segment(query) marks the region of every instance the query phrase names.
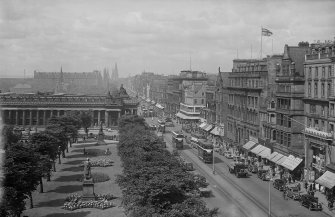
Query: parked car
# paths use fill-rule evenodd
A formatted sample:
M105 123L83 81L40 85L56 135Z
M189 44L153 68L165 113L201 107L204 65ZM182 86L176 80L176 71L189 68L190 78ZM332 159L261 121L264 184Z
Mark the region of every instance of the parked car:
M300 203L301 205L306 207L310 209L308 210L313 210L322 211L322 205L318 202L318 198L308 194L303 194L305 195L301 195L300 199Z
M269 170L265 170L261 169L259 170L258 171L258 178L259 178L264 181L269 181L270 179L270 175L268 171Z
M301 195L300 194L299 188L296 186L291 186L289 187L288 188L287 193L287 197L291 198L295 200L300 200Z
M284 180L280 179L276 179L275 181L274 179L273 186L274 188L280 190L278 191L283 191L285 187L285 183Z
M253 164L250 164L248 167L249 172L253 173L257 173L258 172L258 168L257 165Z
M245 170L245 165L241 163L235 162L230 162L232 163L228 164L228 168L230 173L234 173L238 178L241 177L248 177L248 173L246 169Z
M227 159L232 159L233 158L233 154L232 156L231 152L227 152L226 151L225 156Z

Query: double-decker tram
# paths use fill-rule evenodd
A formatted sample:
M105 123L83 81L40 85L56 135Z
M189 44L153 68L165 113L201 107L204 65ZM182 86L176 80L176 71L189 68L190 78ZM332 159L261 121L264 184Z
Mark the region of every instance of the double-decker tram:
M172 134L172 143L176 149L183 149L183 140L184 136L182 132L178 131L173 131Z
M198 133L191 133L191 141L190 139L191 147L193 148L197 148L198 146L198 141L201 139L205 139L207 138L203 135Z
M200 139L199 141L198 139L198 147L197 145L198 152L198 156L203 162L208 163L212 163L213 161L213 146L212 142L211 142L207 140Z
M165 121L163 120L158 120L158 128L160 132L165 133Z

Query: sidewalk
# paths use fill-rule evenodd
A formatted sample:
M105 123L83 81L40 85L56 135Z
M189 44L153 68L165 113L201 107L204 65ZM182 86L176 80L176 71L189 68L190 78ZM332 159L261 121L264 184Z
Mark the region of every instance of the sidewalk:
M318 198L318 200L322 205L323 210L321 210L331 216L335 216L335 209L334 207L331 211L328 207L328 202L325 195L321 192L317 190L316 189L314 196ZM301 186L301 194L307 194L307 190L304 187L304 182L300 182ZM293 183L295 184L289 184L291 185L295 185L299 183L297 182Z

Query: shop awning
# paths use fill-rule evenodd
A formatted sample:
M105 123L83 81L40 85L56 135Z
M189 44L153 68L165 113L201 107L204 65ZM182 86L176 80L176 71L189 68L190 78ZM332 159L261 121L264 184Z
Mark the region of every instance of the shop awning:
M275 163L277 163L280 159L284 157L285 156L279 153L275 152L273 152L277 154L276 155L270 158L269 156L269 160Z
M331 171L326 171L323 175L316 180L316 182L330 189L332 189L335 185L335 173L329 172Z
M199 126L199 128L202 128L206 126L206 123L201 123Z
M214 135L219 136L220 135L217 127L214 127L213 131L212 129L210 133Z
M270 155L266 158L271 161L271 159L272 159L279 154L278 152L274 152L270 154ZM273 161L272 160L272 162L273 162Z
M209 131L214 127L210 124L204 129L204 130L208 132Z
M164 109L164 108L161 104L157 103L156 106L157 107L160 109Z
M262 157L262 158L266 158L271 155L271 149L266 147L260 152L259 153L258 155Z
M281 165L286 168L292 171L302 162L302 159L297 157L297 158L292 155L290 155L290 156L286 158L286 159Z
M283 165L281 164L286 160L287 156L282 155L282 157L278 158L276 162L275 163L279 165Z
M179 112L175 115L178 117L185 120L197 120L201 118L193 116L188 116Z
M244 146L243 144L243 148L247 149L248 150L249 150L257 143L253 141L248 141Z
M146 102L150 103L151 101L148 97L146 101Z
M251 150L252 153L257 154L258 154L266 148L266 147L262 145L259 145L257 146Z
M153 99L151 102L152 104L156 104L156 103Z

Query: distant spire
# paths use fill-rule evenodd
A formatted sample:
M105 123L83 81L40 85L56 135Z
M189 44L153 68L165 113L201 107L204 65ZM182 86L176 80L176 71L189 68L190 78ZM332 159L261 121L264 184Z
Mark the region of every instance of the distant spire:
M114 72L113 80L114 78L114 80L118 80L119 76L118 75L118 70L117 63L115 63Z
M60 83L63 83L64 81L63 73L62 69L62 65L61 67L60 76Z

